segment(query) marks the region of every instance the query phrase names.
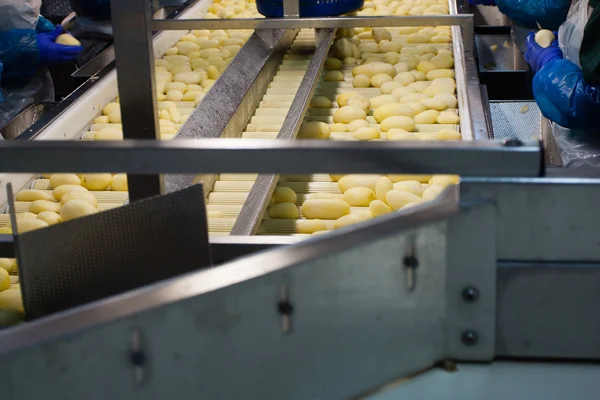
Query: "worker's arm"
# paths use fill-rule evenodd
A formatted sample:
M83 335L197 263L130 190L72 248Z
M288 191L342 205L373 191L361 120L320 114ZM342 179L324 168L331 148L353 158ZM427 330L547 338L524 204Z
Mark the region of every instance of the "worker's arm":
M556 30L565 20L572 0L496 0L496 4L501 12L506 15L512 20L530 29L537 29L540 25L543 29Z

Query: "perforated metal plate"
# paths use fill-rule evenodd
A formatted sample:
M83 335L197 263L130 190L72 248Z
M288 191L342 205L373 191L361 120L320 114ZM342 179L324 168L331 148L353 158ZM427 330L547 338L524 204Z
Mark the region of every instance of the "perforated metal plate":
M519 101L515 102L490 102L490 106L495 139L506 139L517 138L524 141L533 140L538 140L542 138L541 129L541 113L537 104L533 101Z
M29 319L37 318L202 268L210 265L210 258L206 215L202 185L195 185L187 189L139 201L123 207L74 220L17 236L16 245L25 311Z

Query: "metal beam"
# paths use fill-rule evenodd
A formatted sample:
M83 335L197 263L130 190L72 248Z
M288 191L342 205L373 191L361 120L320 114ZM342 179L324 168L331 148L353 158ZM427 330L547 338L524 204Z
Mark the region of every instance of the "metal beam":
M178 173L314 173L393 173L458 174L465 177L534 177L543 175L543 153L538 142L491 141L487 142L372 142L326 141L311 140L293 141L270 139L197 139L162 142L146 140L114 142L80 141L5 141L0 144L0 172L30 172L45 171L49 173L76 171L83 172L123 172L139 174Z

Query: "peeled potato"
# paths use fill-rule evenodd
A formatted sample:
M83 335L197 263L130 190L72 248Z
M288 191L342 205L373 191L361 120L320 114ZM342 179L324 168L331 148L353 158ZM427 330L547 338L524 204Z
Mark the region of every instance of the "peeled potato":
M336 100L339 106L339 107L343 107L347 105L348 101L351 97L358 96L360 96L360 94L356 92L345 92L338 95L338 96Z
M342 66L342 61L336 58L327 58L324 65L325 65L325 69L330 70L340 70Z
M327 139L330 137L331 131L327 123L316 121L312 121L310 122L306 122L302 124L298 133L298 138L309 139Z
M347 131L350 132L354 132L360 128L366 127L370 127L370 123L368 121L364 120L355 120L347 124Z
M376 96L370 99L370 108L375 109L386 103L397 103L398 101L396 97L392 94L392 95L387 94L389 95L386 95Z
M377 182L382 175L356 174L351 174L344 176L338 180L338 185L342 193L352 188L357 187L366 187L374 191L375 191Z
M398 182L393 184L393 189L396 190L406 191L414 194L418 196L422 196L423 191L425 190L423 186L419 181L415 180L404 181Z
M282 203L276 204L270 207L269 214L271 218L276 219L297 219L299 216L299 212L297 207L294 203L290 202L286 202Z
M375 217L386 214L392 211L392 209L383 201L379 200L375 200L370 203L369 208L373 217Z
M113 191L127 191L128 189L127 176L126 174L115 174L112 178L110 186Z
M414 180L423 183L428 183L432 176L433 175L388 175L390 178L394 183L403 181L407 181Z
M460 179L458 175L435 175L429 180L429 184L433 186L434 185L445 187L449 185L455 184L459 183L459 179Z
M0 269L2 269L9 273L11 273L16 267L16 260L12 258L0 258Z
M370 214L365 213L355 214L351 214L341 217L334 222L334 229L340 229L345 227L351 225L365 221L373 217Z
M375 198L375 193L371 189L364 187L356 187L349 189L343 193L343 198L350 206L359 207L365 207L369 205Z
M414 118L414 122L418 124L435 124L439 115L439 112L435 110L428 110L417 114Z
M386 195L386 201L392 210L399 210L404 206L409 203L419 203L423 200L420 197L412 193L406 191L396 190L390 190Z
M445 187L436 185L432 185L428 188L424 190L422 197L424 201L428 201L432 200L438 196L440 194L441 194Z
M15 199L17 201L28 201L45 200L52 201L55 199L51 195L45 192L40 190L30 189L22 190L16 194Z
M16 214L16 219L36 219L37 217L37 215L33 213L29 212L22 212Z
M36 200L30 204L29 211L33 213L38 214L45 211L57 212L60 208L60 204L54 201L42 200Z
M17 220L18 231L20 234L38 229L44 228L50 226L44 221L40 220L36 218L37 219L26 218L22 218Z
M0 292L0 310L14 310L23 313L24 311L23 302L22 300L21 291L16 289L9 289Z
M63 33L65 34L62 34L57 37L55 42L58 44L69 46L81 46L81 42L71 35L67 33Z
M538 45L540 45L540 47L545 48L549 47L551 44L556 38L553 32L549 30L543 29L538 31L535 35L535 40Z
M350 207L348 203L342 200L334 199L307 199L302 206L302 213L305 218L310 219L323 219L330 220L339 218L350 213Z
M54 189L62 185L81 185L81 181L79 177L75 174L65 174L61 173L59 174L53 174L50 178L50 186Z
M38 214L40 215L36 218L45 222L49 225L52 225L63 222L61 218L57 212L48 211L44 211Z
M381 132L386 132L392 129L402 129L409 132L413 131L415 128L415 120L409 117L405 116L393 116L387 118L381 122L380 126Z
M56 200L60 201L63 195L70 192L85 192L89 191L85 188L81 186L75 185L70 185L66 184L68 185L63 185L56 187L53 191L53 196Z
M74 199L67 202L61 207L60 212L60 216L63 221L67 221L82 217L93 214L99 212L96 208L88 202L80 199Z
M312 98L310 106L313 108L331 108L332 104L331 100L328 97L324 96L316 96Z
M322 220L316 219L311 220L300 221L297 225L297 229L298 233L305 234L313 234L316 232L326 231L327 229L326 224Z
M387 118L395 116L403 116L412 117L416 114L413 109L406 105L397 103L386 103L377 108L373 113L373 116L378 123L380 123Z
M273 193L271 200L271 204L276 204L289 202L290 203L295 203L297 200L297 195L293 189L286 187L277 187Z
M356 130L353 135L353 138L360 140L370 140L377 139L381 136L378 130L374 128L370 127L361 127Z
M438 132L437 136L439 140L459 140L463 137L461 135L458 131L451 129L443 129Z
M354 88L366 88L370 87L371 83L371 78L368 76L364 74L359 74L354 77L352 83Z
M344 74L340 71L327 71L324 77L324 81L329 82L339 82L344 81Z
M98 205L98 201L96 197L92 194L88 192L68 192L61 197L60 204L63 205L67 202L74 199L78 199L86 201L93 205L96 209Z
M460 119L458 115L452 112L441 112L437 119L437 122L441 124L455 124L459 123Z
M98 174L86 174L82 176L81 182L82 186L89 190L96 191L101 191L106 189L110 184L113 176L109 173L100 173Z
M366 119L366 112L358 107L352 106L344 106L334 112L333 119L334 123L349 123L355 120L360 119Z

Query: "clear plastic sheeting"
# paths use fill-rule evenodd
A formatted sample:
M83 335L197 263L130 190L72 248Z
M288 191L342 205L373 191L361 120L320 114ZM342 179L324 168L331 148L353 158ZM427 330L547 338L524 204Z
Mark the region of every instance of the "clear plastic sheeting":
M561 157L564 166L572 168L589 167L600 168L600 130L591 132L589 131L571 130L563 127L557 124L553 124L553 134L560 152Z

